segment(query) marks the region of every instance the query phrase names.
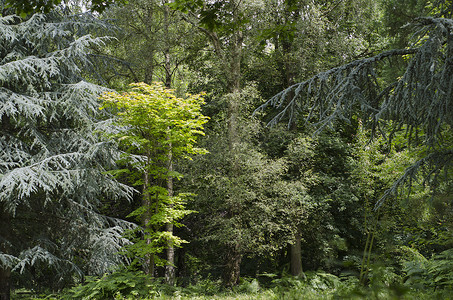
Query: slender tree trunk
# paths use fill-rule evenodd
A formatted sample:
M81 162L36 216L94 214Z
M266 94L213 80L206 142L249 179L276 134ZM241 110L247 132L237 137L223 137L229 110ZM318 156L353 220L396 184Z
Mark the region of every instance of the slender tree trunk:
M167 46L164 50L165 64L164 66L165 70L165 85L167 88L171 88L172 82L171 60L170 47L169 48L170 43L167 39ZM169 37L169 33L170 21L169 22L170 6L166 5L169 1L165 0L163 1L164 15L164 32L165 38Z
M301 276L303 273L302 263L301 252L301 234L299 230L296 234L295 238L295 242L290 247L290 254L291 258L290 263L290 267L291 275L296 276Z
M8 254L10 250L7 243L10 239L11 234L11 230L10 215L5 211L4 207L0 203L0 252ZM0 300L10 300L11 280L11 269L5 266L0 266Z
M152 46L148 48L148 52L146 60L148 64L148 65L145 71L144 78L144 82L147 84L152 84L153 80L154 72L154 63L155 45L154 47L155 42L152 37L152 35L144 35L145 39L149 45L153 45ZM154 17L154 4L149 3L151 4L146 8L146 19L150 20L145 24L148 24L148 29L147 27L148 32L153 32L153 28L149 24L152 24L152 21Z
M143 194L142 205L146 207L147 209L143 216L143 227L150 230L151 228L150 220L152 216L151 207L151 195L148 190L151 186L151 179L149 174L147 170L145 170L144 177ZM149 64L144 76L144 82L148 84L152 84L153 80L154 70L154 59L155 49L153 45L149 50L149 56L148 60ZM145 258L144 271L150 277L154 277L155 271L155 257L154 253L148 253ZM147 7L146 14L147 19L150 20L147 24L152 24L152 20L154 16L154 4L149 3L151 4ZM152 243L152 241L145 232L144 240L145 239L148 246ZM149 167L151 154L148 151L147 156L147 165ZM148 35L144 35L147 39L148 43L153 42L153 39L150 40ZM156 195L156 211L158 204L158 195ZM152 32L152 28L149 28L149 31Z
M174 266L175 260L175 249L173 245L169 242L167 246L167 264L165 270L165 279L166 283L170 285L174 285L175 283L175 264ZM169 232L173 232L173 224L169 223L167 224L166 225L166 230Z
M151 216L150 206L151 204L151 196L148 190L151 184L150 179L149 173L145 170L144 177L143 194L142 205L146 207L146 211L143 215L143 226L145 230L149 230L151 226L150 222ZM154 254L148 253L145 258L144 270L145 274L149 275L150 277L154 277ZM146 232L144 238L148 246L152 242L147 233ZM148 162L149 160L149 154L148 156Z
M173 244L170 240L167 244L166 254L167 264L165 267L165 279L166 283L170 285L174 285L175 281L175 249ZM164 51L165 61L165 86L170 89L172 84L171 59L170 48L166 47ZM166 5L167 0L164 1L164 28L165 36L168 37L169 35L169 27L170 25L169 20L170 8ZM174 193L173 184L173 177L168 175L167 182L167 187L168 197L173 197ZM171 172L173 171L172 153L172 146L170 142L168 153L168 171ZM174 228L173 223L166 223L166 231L173 235Z
M167 264L165 270L165 277L166 283L170 285L174 285L175 281L175 249L173 244L170 240L167 245ZM173 197L174 193L173 184L173 177L169 176L167 180L167 185L168 197ZM170 143L168 156L169 162L168 171L171 172L173 171L172 154L172 147ZM166 223L166 231L173 234L173 223Z
M167 88L171 88L172 79L171 72L171 65L170 54L169 49L166 49L165 52L165 68L166 76L165 85Z

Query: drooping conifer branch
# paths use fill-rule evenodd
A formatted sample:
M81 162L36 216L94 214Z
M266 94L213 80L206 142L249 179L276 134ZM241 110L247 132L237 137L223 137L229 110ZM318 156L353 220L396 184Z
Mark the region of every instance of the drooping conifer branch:
M440 18L419 18L411 25L415 28L414 41L407 49L397 49L384 52L372 57L358 60L320 73L302 82L293 85L274 96L255 111L262 111L270 105L279 111L269 122L271 126L285 120L290 124L301 119L311 124L318 130L330 125L337 120L349 120L356 113L374 129L383 123L387 124L385 132L391 138L394 132L403 128L407 128L408 145L414 142L427 148L426 156L407 169L404 175L399 179L378 204L382 204L383 199L404 184L411 184L423 166L431 170L425 173L425 181L429 182L433 179L432 175L441 169L450 168L453 160L451 140L441 138L444 132L453 126L453 20ZM383 77L383 71L387 62L391 64L398 61L406 65L402 73Z

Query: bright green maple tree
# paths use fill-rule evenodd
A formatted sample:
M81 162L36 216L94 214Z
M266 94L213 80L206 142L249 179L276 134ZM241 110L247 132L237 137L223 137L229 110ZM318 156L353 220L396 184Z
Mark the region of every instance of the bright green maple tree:
M101 98L103 102L101 109L107 108L117 110L117 117L115 122L120 130L110 136L126 149L124 159L132 168L136 186L142 185L142 206L131 213L130 217L138 217L142 224L143 238L138 240L127 249L136 258L145 258L145 270L152 275L154 271L154 264L161 265L167 264L164 260L159 259L156 254L163 252L167 247L178 247L185 241L173 235L172 230L165 230L165 226L169 224L180 226L179 220L192 211L185 209L185 201L192 194L184 193L173 195L172 185L168 185L169 180L183 177L180 173L173 171L173 162L178 159L188 158L192 155L208 153L205 149L195 147L197 136L204 135L203 126L209 119L201 113L201 107L204 102L202 94L194 95L187 94L185 98L179 98L174 95L174 91L166 88L160 83L149 85L142 83L131 84L131 90L123 93L109 92L104 94ZM119 174L126 172L131 173L130 169L123 169L114 173Z

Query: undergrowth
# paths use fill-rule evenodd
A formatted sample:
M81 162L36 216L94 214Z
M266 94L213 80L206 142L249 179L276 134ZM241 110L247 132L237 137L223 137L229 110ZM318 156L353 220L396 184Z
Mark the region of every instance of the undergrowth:
M101 299L123 300L148 299L183 299L206 300L210 299L237 300L246 300L309 299L440 299L453 299L453 294L448 286L450 279L446 274L453 273L444 269L439 278L441 286L434 287L426 282L422 285L423 271L416 273L414 268L403 277L394 274L390 268L375 267L371 272L371 276L367 286L361 286L355 276L338 276L320 271L316 272L306 272L304 277L285 276L274 279L266 284L260 282L254 278L242 278L239 285L231 289L222 288L221 282L208 279L201 280L194 284L183 287L166 285L159 279L150 280L143 272L122 271L106 275L101 278L88 277L84 283L57 295L53 295L28 297L27 299L53 299L57 300L76 299L96 300ZM433 276L429 274L430 268L426 265L426 276ZM26 299L17 295L12 299ZM426 281L434 278L426 277ZM421 284L414 285L414 281ZM421 270L420 266L416 267Z

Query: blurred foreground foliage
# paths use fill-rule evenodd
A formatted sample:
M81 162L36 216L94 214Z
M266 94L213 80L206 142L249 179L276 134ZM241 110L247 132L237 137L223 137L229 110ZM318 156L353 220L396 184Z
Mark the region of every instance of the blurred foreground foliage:
M453 251L450 249L427 260L420 255L414 256L413 260L404 262L404 270L403 274L397 274L393 268L376 265L372 266L369 282L363 287L356 276L346 275L337 276L323 271L310 271L299 277L287 275L279 276L275 274L261 274L256 278L241 278L240 284L232 288L223 287L221 281L208 278L202 279L183 286L171 286L164 283L164 278L156 278L151 281L142 271L134 271L123 269L116 272L99 277L87 277L85 283L64 291L59 294L47 294L34 295L31 291L17 290L12 299L114 299L118 300L141 299L448 299L452 296L453 280Z

